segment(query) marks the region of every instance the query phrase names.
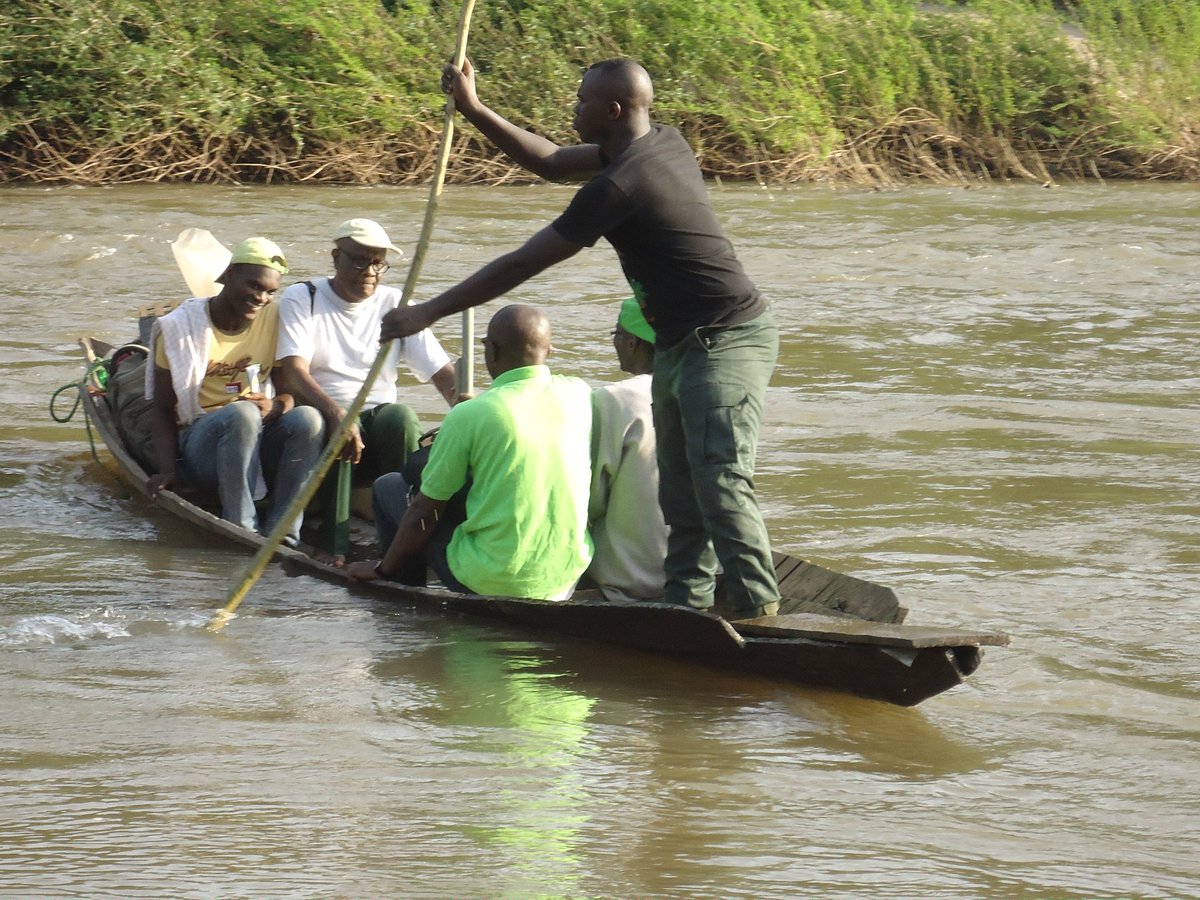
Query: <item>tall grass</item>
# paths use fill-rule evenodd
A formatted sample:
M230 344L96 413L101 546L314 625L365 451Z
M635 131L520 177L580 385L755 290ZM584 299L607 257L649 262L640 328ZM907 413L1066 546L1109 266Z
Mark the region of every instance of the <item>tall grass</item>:
M873 184L916 178L963 181L988 178L1161 177L1200 179L1200 4L1173 0L963 0L479 0L470 48L485 99L504 115L555 139L569 141L572 99L583 67L598 58L620 55L641 59L656 81L656 116L683 129L711 175L778 180L849 179ZM443 100L438 90L439 65L450 53L458 4L447 0L282 0L269 6L252 0L11 0L0 14L0 180L58 180L88 183L149 180L406 182L429 177ZM523 178L468 129L460 129L452 173L459 181Z
M1135 172L1142 171L1167 175L1177 170L1196 180L1200 153L1200 3L1158 0L1076 0L1069 5L1069 13L1086 39L1086 51L1093 66L1096 88L1103 100L1101 109L1112 119L1103 132L1103 155Z

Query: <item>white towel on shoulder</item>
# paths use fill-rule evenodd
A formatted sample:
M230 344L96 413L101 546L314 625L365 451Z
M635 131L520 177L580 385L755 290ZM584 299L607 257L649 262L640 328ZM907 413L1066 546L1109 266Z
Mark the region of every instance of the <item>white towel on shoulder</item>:
M149 359L146 368L145 396L153 400L154 392L156 341L164 339L164 350L169 364L177 402L177 416L184 426L189 425L203 413L199 399L200 387L207 369L211 333L207 305L210 298L191 298L153 324L149 347Z

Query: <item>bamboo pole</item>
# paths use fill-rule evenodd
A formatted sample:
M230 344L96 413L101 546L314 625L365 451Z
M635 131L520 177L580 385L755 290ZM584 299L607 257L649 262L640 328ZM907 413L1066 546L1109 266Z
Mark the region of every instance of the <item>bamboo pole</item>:
M207 627L211 632L219 632L232 617L241 602L260 576L286 534L293 519L308 505L335 458L339 456L350 429L360 413L372 386L387 360L390 342L382 344L357 396L353 400L337 430L330 437L324 451L286 512L281 517L251 561L241 580L228 594L225 606L210 620ZM451 147L455 109L450 96L447 101L440 149L420 236L402 291L402 304L409 303L430 243L434 219L442 191ZM460 67L464 64L469 24L476 0L464 0L460 13L454 59L456 65ZM462 354L464 360L469 360L473 349L473 337L468 344L466 316L464 312L464 339ZM461 373L459 385L463 389L464 380ZM467 363L461 369L469 369L471 364Z

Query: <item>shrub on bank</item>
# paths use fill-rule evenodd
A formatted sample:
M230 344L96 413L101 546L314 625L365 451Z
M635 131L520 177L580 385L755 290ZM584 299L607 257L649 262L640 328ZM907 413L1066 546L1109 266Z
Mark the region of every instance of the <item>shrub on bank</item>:
M570 140L571 105L582 67L598 58L623 54L642 60L656 80L656 115L684 129L709 174L770 180L850 179L873 183L913 178L952 180L1116 176L1200 178L1200 67L1200 5L1169 0L979 0L918 3L912 0L479 0L469 42L485 100L511 120L558 140ZM253 0L13 0L14 13L0 15L0 179L93 183L146 180L407 182L425 179L432 171L444 100L437 88L440 63L452 50L459 4L442 0L282 0L268 9ZM459 129L450 176L458 181L521 178L466 126Z

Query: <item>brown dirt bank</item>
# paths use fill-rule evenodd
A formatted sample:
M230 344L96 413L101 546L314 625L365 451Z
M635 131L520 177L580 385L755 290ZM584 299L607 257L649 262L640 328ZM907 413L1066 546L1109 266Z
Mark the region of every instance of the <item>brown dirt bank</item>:
M1043 183L1097 179L1151 179L1200 181L1200 128L1182 128L1179 145L1149 153L1106 143L1099 133L1066 145L1014 144L1007 136L960 134L929 112L914 108L849 139L822 159L814 153L787 157L758 156L727 136L717 123L681 123L709 177L772 183L836 182L877 188L910 182L969 184L998 180L1019 180ZM411 133L331 143L313 139L304 143L247 135L211 139L184 132L154 134L121 146L91 148L67 133L47 133L29 125L0 144L0 182L96 184L163 182L409 184L426 182L432 176L440 134L438 129L415 127ZM537 180L496 153L467 125L456 130L447 180L454 183L504 184Z

